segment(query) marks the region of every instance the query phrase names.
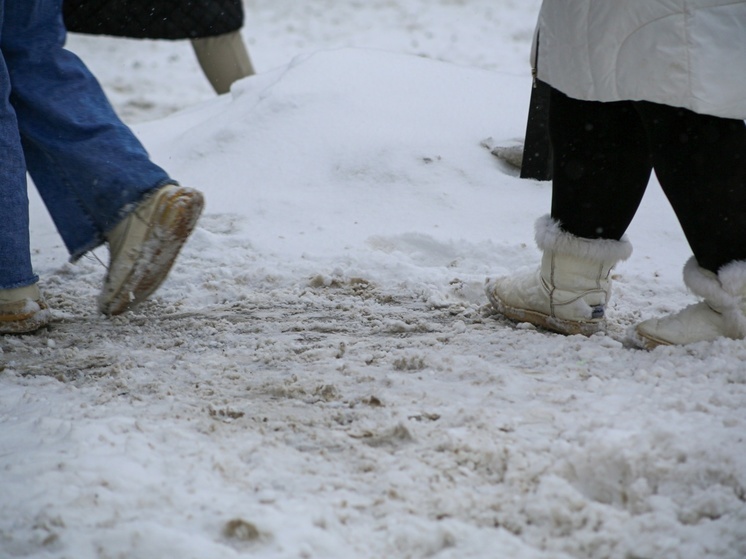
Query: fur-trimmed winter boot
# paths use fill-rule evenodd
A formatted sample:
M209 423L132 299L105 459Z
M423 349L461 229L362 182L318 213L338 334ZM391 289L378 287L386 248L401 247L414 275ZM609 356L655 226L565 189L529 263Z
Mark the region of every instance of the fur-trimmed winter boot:
M497 311L515 321L528 322L559 333L590 335L605 328L605 307L609 299L611 287L611 270L619 261L626 260L632 254L632 247L628 240L588 239L575 236L561 229L558 223L548 215L539 219L536 224L536 243L543 252L542 262L539 270L510 277L504 277L487 281L486 294Z
M635 329L634 341L648 350L660 345L683 345L701 341L709 341L722 337L737 339L746 339L746 261L734 261L720 268L717 274L699 266L696 260L693 256L686 262L683 275L685 285L696 295L705 300L689 306L676 313L660 318L650 319L639 324Z

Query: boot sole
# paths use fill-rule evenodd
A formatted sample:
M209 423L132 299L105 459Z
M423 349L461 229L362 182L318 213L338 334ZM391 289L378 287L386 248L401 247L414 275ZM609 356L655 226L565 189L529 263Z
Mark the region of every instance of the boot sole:
M130 272L118 290L105 302L100 305L102 313L109 315L118 315L133 308L146 299L158 289L167 276L181 249L194 229L204 207L204 199L201 193L192 189L179 189L173 192L164 194L159 201L151 219L153 223L142 244L141 252Z
M512 320L518 322L527 322L532 324L557 333L567 335L579 335L589 336L605 330L605 322L602 320L591 322L569 321L550 316L540 312L527 309L518 309L505 304L494 292L489 283L485 290L487 296L490 303L499 313Z
M51 320L51 314L45 301L35 301L40 309L32 311L0 315L0 334L24 334L33 332L49 324ZM19 311L23 308L19 306ZM25 308L26 303L22 304Z
M644 334L636 328L634 330L633 342L638 346L645 350L652 350L658 347L665 346L669 346L674 345L669 342L661 339L660 339Z

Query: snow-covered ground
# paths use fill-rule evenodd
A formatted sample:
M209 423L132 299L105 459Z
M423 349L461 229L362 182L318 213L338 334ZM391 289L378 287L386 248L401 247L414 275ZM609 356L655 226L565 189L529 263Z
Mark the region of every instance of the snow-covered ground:
M693 301L680 280L689 249L655 180L629 233L636 254L618 267L607 335L568 338L513 324L491 314L482 293L483 279L537 263L532 223L549 209L549 183L521 180L484 146L512 144L523 135L530 83L526 60L539 0L248 0L245 36L259 74L235 85L231 95L214 98L187 43L145 42L96 37L71 37L69 44L96 72L113 102L159 162L178 180L206 192L206 213L166 283L148 304L113 320L96 314L95 299L105 271L93 256L71 266L54 228L32 191L34 261L57 321L33 336L0 337L0 557L128 559L331 558L691 559L746 558L746 343L729 340L645 352L627 347L625 329L642 319L674 310Z

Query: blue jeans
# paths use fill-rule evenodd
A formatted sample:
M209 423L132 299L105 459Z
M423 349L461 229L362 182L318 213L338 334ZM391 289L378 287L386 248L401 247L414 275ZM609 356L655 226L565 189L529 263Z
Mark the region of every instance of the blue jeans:
M61 0L0 0L0 289L26 286L38 281L31 267L29 240L29 222L26 171L30 174L73 260L105 242L105 236L148 192L173 181L164 170L151 162L143 146L116 115L96 79L76 56L63 48L66 35L61 16Z

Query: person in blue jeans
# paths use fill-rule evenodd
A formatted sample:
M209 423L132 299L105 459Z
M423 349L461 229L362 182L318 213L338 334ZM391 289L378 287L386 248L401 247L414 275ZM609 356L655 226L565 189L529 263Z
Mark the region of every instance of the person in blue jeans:
M118 315L149 297L162 283L202 211L204 199L199 191L181 186L151 160L140 142L116 115L96 79L76 55L64 49L66 34L62 19L61 0L0 0L0 221L0 334L31 332L49 323L52 316L38 287L30 256L29 214L26 175L28 171L74 261L101 244L108 243L111 258L98 303L100 310L107 315Z

